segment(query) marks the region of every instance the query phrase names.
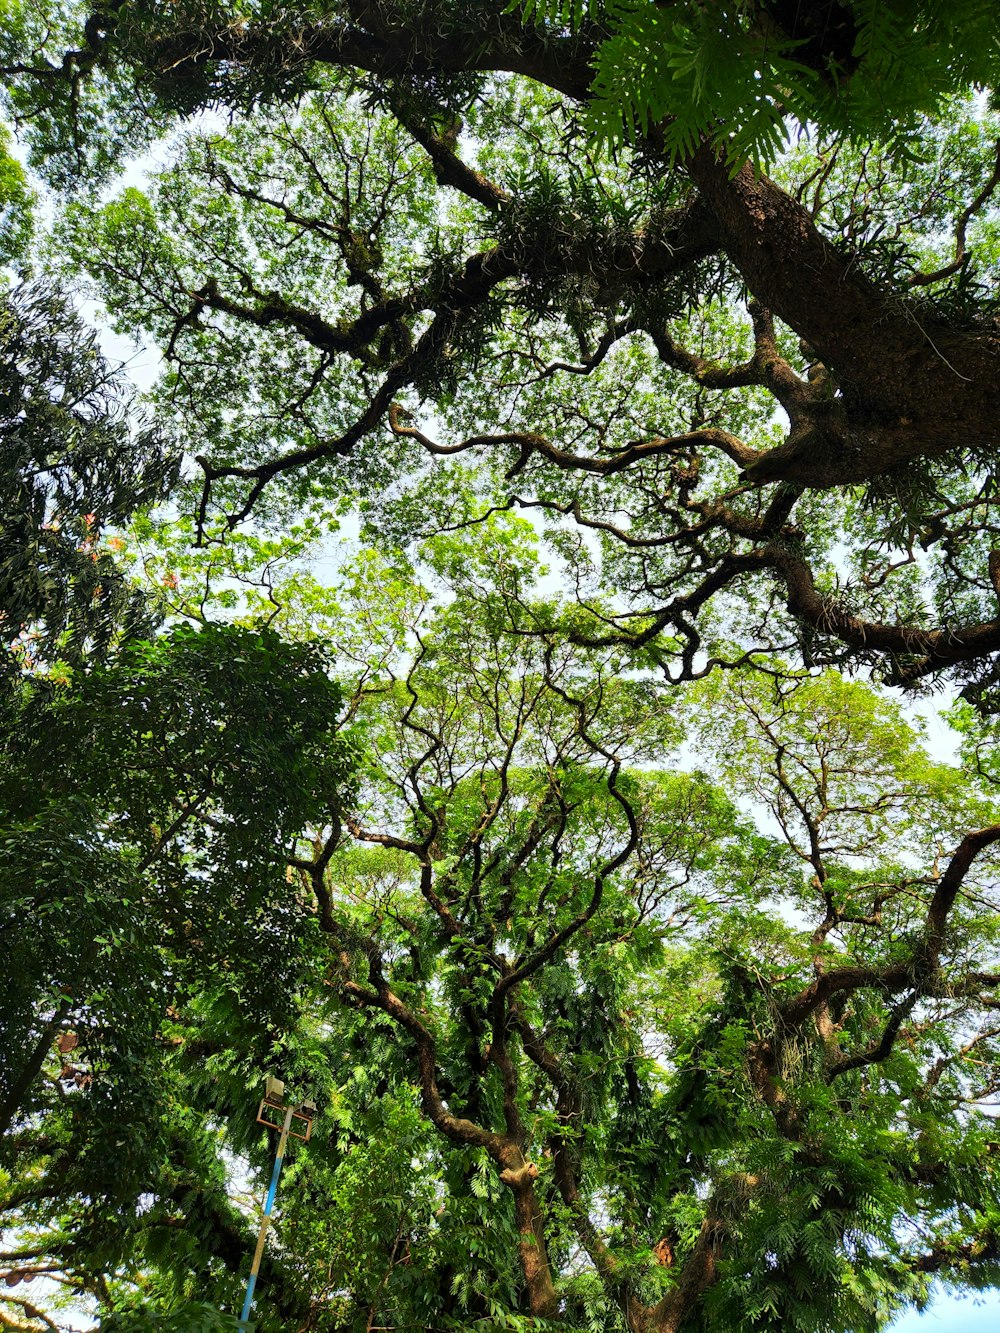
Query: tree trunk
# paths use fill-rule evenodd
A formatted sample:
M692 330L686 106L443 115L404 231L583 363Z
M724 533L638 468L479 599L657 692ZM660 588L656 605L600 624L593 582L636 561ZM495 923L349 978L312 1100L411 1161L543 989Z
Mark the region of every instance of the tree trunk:
M558 1317L558 1301L546 1249L543 1218L537 1199L534 1183L539 1171L534 1164L525 1160L518 1149L506 1154L510 1163L500 1174L500 1179L513 1192L519 1236L519 1257L528 1292L531 1313L542 1318L551 1319Z

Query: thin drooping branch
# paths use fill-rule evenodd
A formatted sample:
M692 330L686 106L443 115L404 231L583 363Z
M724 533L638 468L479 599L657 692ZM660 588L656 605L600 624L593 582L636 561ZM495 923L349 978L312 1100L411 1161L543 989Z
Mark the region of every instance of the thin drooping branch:
M577 713L579 733L593 753L601 756L609 764L606 782L607 790L626 817L627 835L618 850L595 871L589 900L576 916L563 927L552 932L542 944L521 955L497 984L496 994L512 991L518 984L540 968L593 919L600 907L606 884L610 876L630 859L639 843L639 828L634 807L620 786L622 763L620 757L606 749L588 731L587 711L584 702L570 695L552 675L550 669L547 679L550 688Z

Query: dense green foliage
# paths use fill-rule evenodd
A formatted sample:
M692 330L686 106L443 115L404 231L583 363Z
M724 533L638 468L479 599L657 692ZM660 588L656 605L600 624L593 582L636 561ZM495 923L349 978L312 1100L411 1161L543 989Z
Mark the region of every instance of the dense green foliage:
M655 4L645 0L594 4L542 2L525 8L560 24L593 23L603 33L594 58L593 115L605 135L644 133L665 121L664 146L679 158L693 153L703 135L717 136L736 167L747 158L771 164L787 142L790 120L803 129L817 125L865 143L873 138L903 142L917 131L921 115L934 114L943 100L972 86L994 88L1000 68L1000 48L993 6L980 0L943 10L939 4L869 0L813 2L774 0L699 5Z
M102 536L105 528L123 524L137 510L164 496L177 474L177 463L158 429L130 419L128 386L99 353L95 334L50 286L23 286L0 294L0 679L58 656L73 662L105 653L117 634L137 631L149 617L133 584L124 578Z
M41 944L24 1011L51 1015L81 1042L70 1056L49 1055L8 1145L4 1206L19 1235L6 1270L59 1272L107 1311L107 1329L142 1330L202 1319L184 1300L234 1309L251 1230L225 1193L269 1169L268 1136L253 1124L260 1069L274 1067L321 1107L312 1143L295 1150L282 1187L279 1243L265 1266L257 1328L644 1328L678 1328L875 1330L939 1270L982 1284L996 1278L997 1182L984 1160L994 1137L986 1102L1000 1083L992 1005L996 951L991 773L974 780L930 759L894 704L834 675L710 681L665 707L654 675L623 671L618 649L575 649L549 636L510 636L510 620L537 609L530 530L504 525L427 548L439 594L373 553L343 574L335 597L298 571L273 590L285 624L318 627L343 664L354 778L328 732L337 704L306 650L237 630L188 630L133 652L47 707L45 756L78 792L69 803L17 778L7 862L42 878L8 907L4 938L21 959ZM99 844L82 839L84 798L106 814ZM972 711L962 716L972 750L986 738ZM24 739L13 750L33 772L42 757ZM682 1274L710 1262L692 1299ZM101 913L102 934L87 940L88 905ZM751 798L742 813L726 788Z
M303 967L296 953L310 919L286 894L284 850L301 828L327 810L347 781L351 750L335 738L341 696L313 649L283 644L276 636L220 627L181 628L151 643L127 646L110 668L94 669L71 689L24 685L7 705L0 802L4 871L0 899L0 955L7 980L0 1047L2 1156L14 1208L26 1189L28 1220L39 1216L30 1204L36 1159L52 1163L69 1210L61 1220L67 1234L94 1245L102 1266L128 1255L136 1203L175 1152L188 1115L164 1068L159 1034L168 1007L192 991L209 1003L215 986L237 996L249 1023L281 1010ZM51 1065L54 1040L66 1030L75 1036L63 1059Z
M31 3L0 8L5 103L37 176L0 143L0 261L9 265L0 314L0 868L0 1325L35 1333L90 1315L106 1333L233 1331L275 1137L254 1119L266 1070L319 1106L311 1142L292 1146L254 1310L258 1333L492 1329L523 1333L877 1333L941 1277L970 1290L1000 1283L1000 1186L993 1104L1000 1088L997 755L1000 553L996 456L1000 120L990 103L999 55L991 5L922 2L542 3ZM159 376L139 408L67 294L98 297L113 328L162 354ZM933 756L899 693L953 684L958 757ZM155 141L146 169L115 175Z
M75 198L57 229L66 276L90 272L120 332L152 340L167 356L157 406L203 469L198 531L300 512L310 495L346 510L360 502L375 531L403 544L443 523L475 520L493 507L532 508L550 530L580 589L615 588L594 629L641 647L652 635L675 675L690 677L706 657L737 662L748 652L795 652L818 664L874 664L891 682L911 685L946 671L986 699L1000 634L993 574L995 377L996 115L960 80L973 75L917 24L907 37L944 70L908 141L878 139L862 115L853 139L833 120L798 137L768 180L701 147L680 157L664 138L689 122L690 90L678 85L673 113L629 146L588 142L590 56L585 27L575 36L501 15L490 43L471 49L453 12L422 15L430 47L416 49L406 9L370 32L335 15L224 16L133 5L95 27L69 87L79 123L58 132L29 98L43 96L55 116L63 69L18 75L10 97L55 171L63 140L110 160L139 134L114 120L139 101L158 113L223 104L236 118L222 126L211 116L175 142L163 168L105 201ZM744 87L735 43L714 67L729 89ZM969 39L968 59L989 58L990 45Z

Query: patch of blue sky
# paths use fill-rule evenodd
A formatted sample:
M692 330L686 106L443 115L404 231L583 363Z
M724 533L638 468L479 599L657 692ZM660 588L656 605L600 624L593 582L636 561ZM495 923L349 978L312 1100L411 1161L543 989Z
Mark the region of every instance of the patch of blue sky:
M945 1292L937 1293L929 1307L923 1312L909 1311L891 1326L890 1333L997 1333L1000 1328L1000 1291L986 1291L961 1297Z

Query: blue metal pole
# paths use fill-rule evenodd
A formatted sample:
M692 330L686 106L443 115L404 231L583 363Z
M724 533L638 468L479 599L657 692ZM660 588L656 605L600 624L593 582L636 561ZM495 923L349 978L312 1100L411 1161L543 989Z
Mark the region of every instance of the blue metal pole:
M260 1230L250 1272L245 1299L239 1322L245 1325L248 1321L252 1305L257 1278L263 1253L272 1210L293 1114L293 1107L288 1107L278 1142L277 1151L269 1187L264 1206Z

